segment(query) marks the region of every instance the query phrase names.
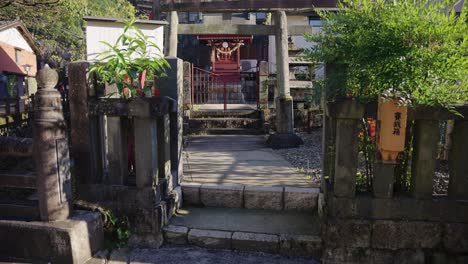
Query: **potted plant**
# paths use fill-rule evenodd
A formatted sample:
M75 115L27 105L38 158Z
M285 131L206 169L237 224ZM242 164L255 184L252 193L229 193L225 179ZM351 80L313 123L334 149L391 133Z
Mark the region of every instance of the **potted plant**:
M100 82L111 85L115 85L120 96L124 98L141 97L150 96L151 87L145 84L146 79L153 80L154 78L164 76L164 71L169 65L167 61L162 57L160 50L156 43L153 41L154 37L145 35L141 30L134 25L135 20L123 21L124 25L123 32L117 39L113 45L107 42L101 42L108 47L108 50L100 54L97 59L90 68L90 73L95 72L98 76Z
M455 105L462 103L468 99L468 42L467 5L466 1L461 11L457 14L454 8L457 1L402 1L342 0L338 5L338 11L315 10L326 21L319 34L305 36L308 40L316 44L304 52L307 59L322 62L327 65L327 76L323 82L328 101L338 98L349 98L362 103L374 102L379 104L379 149L383 152L385 160L391 161L397 158L395 154L403 150L405 120L406 119L404 106L413 107L425 106L442 107L453 110Z

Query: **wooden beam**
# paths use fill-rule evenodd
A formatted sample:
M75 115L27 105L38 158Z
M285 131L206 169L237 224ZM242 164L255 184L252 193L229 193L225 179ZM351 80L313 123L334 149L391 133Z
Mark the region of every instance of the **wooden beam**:
M285 11L291 11L300 12L306 10L311 10L315 7L320 8L335 8L337 4L337 0L257 0L234 0L230 1L220 0L204 0L200 1L186 0L180 0L175 3L171 0L159 0L158 7L159 5L161 11L179 11L202 12L234 12L257 11L274 11L278 10Z
M248 35L275 35L275 27L268 25L241 25L199 24L180 24L178 28L178 35L190 35L213 34L225 34ZM313 34L313 26L303 25L304 26L298 25L300 26L289 26L288 31L290 36L298 36L307 33Z

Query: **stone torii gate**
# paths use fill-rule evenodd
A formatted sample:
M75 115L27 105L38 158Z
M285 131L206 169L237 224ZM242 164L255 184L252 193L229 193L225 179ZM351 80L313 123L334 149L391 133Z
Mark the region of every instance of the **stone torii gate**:
M294 147L302 143L302 140L294 133L293 100L290 93L289 78L289 70L288 39L288 35L301 35L305 33L312 33L312 27L308 26L294 26L288 27L286 11L311 11L313 6L323 8L336 8L336 0L319 1L317 0L298 0L294 1L274 0L250 0L218 1L214 0L200 1L181 0L176 3L168 0L160 0L155 3L155 13L162 12L168 12L169 27L166 45L166 56L177 57L177 34L234 34L257 35L275 35L275 39L277 50L276 54L277 70L277 88L275 101L276 105L276 121L277 133L269 138L269 144L276 148L281 148ZM234 12L259 11L274 12L274 25L205 25L201 24L197 25L179 25L177 11L208 12Z

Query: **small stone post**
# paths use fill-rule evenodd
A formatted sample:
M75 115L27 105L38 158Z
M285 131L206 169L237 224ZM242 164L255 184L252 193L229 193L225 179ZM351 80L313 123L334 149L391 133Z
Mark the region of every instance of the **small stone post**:
M173 181L173 187L178 186L181 180L182 170L182 148L183 126L183 113L184 81L183 62L181 59L174 57L166 57L166 59L170 65L170 69L166 70L167 77L157 81L161 96L167 96L173 99L173 106L170 112L170 149L171 165Z
M169 18L169 23L168 36L166 44L166 56L177 57L178 37L178 27L179 21L177 11L171 11L168 16Z
M356 178L357 168L359 163L358 158L358 151L359 141L358 136L360 129L360 120L364 115L365 110L363 106L354 101L349 100L338 104L334 106L336 121L335 161L334 178L334 194L338 197L349 197L351 198L355 196Z
M468 120L455 120L454 127L452 137L453 142L452 147L450 151L449 157L450 171L450 177L448 191L448 196L453 199L459 199L468 200L468 164L467 160L468 154Z
M72 194L68 143L65 130L65 122L62 111L61 96L59 92L55 89L58 79L58 74L47 65L38 74L38 80L40 88L36 95L34 128L33 155L36 166L37 176L37 184L40 218L44 221L57 221L67 219L71 213Z
M268 87L269 67L268 62L264 61L261 61L259 67L259 108L262 109L268 109Z
M183 101L184 105L189 105L193 104L192 99L192 66L190 62L184 61L183 64L183 87L184 85L183 94Z
M431 199L433 192L433 183L434 173L436 166L436 162L438 151L438 142L440 138L439 123L437 120L416 120L414 129L415 133L413 146L412 171L411 187L413 196L419 199Z
M276 33L275 37L276 45L277 80L277 89L278 93L275 100L276 106L276 125L277 133L269 138L268 143L272 148L285 148L296 147L303 143L301 138L294 133L293 112L293 99L290 94L289 77L289 65L288 42L288 32L287 17L285 11L275 11L275 23Z

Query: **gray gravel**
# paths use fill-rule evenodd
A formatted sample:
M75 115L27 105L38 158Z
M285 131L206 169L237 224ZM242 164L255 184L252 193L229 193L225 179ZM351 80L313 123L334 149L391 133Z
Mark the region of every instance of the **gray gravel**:
M314 130L309 134L303 131L297 134L304 140L304 144L297 148L284 149L274 150L275 152L283 157L294 166L298 172L304 173L311 178L312 182L319 184L321 176L321 164L322 142L322 132L321 129Z
M304 264L319 264L316 260L309 258L295 257L291 257L255 252L242 252L227 250L217 250L200 248L192 246L186 246L166 245L157 250L153 249L124 249L113 251L106 263L110 264L119 263L144 264L148 263L181 264L216 264L220 263L225 264ZM100 263L104 262L102 257L95 256L95 258L86 264ZM107 255L108 253L103 254Z

